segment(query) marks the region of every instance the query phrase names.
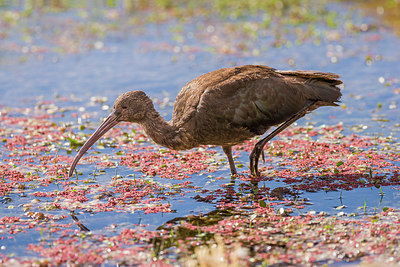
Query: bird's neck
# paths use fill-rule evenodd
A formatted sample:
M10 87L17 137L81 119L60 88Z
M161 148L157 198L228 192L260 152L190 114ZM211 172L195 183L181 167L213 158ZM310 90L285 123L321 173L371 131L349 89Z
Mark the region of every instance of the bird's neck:
M192 148L186 137L186 132L182 129L179 128L168 122L155 110L150 113L148 117L145 121L141 123L146 133L154 142L158 144L174 150L182 150Z

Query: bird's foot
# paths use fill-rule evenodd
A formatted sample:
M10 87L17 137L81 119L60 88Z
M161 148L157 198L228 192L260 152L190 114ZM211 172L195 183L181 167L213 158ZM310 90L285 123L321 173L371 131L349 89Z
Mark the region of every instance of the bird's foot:
M234 164L230 164L231 178L234 178L238 176L236 169Z
M255 177L260 177L261 175L261 174L258 170L254 170L251 174Z
M235 173L231 173L231 181L235 181L236 177L239 177L239 174Z

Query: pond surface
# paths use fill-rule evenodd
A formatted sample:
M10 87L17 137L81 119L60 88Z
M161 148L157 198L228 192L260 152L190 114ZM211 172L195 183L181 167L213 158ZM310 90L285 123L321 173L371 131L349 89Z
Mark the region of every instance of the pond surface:
M188 237L176 234L173 245L158 245L156 236L169 234L173 225L202 215L206 217L231 205L241 212L221 216L220 221L227 217L245 215L250 218L257 208L272 208L269 212L301 217L305 214L325 213L329 217L363 220L388 209L395 211L400 208L399 165L400 109L400 37L377 16L367 15L370 9L357 10L357 6L343 3L317 5L314 16L333 16L334 25L329 25L330 20L297 25L273 20L269 27L262 27L265 15L223 18L216 16L173 17L174 11L165 11L171 19L149 20L151 10L143 9L144 15L126 12L122 5L47 11L39 7L25 18L23 7L10 5L1 8L0 31L0 112L1 118L0 169L2 173L0 207L2 222L0 230L2 263L17 261L24 263L36 260L49 265L52 258L61 264L81 264L85 250L90 255L102 255L102 260L86 259L93 265L128 264L158 260L162 263L179 264L187 261L178 243ZM280 69L304 69L338 73L344 83L341 107L323 107L302 119L267 146L262 178L256 186L248 180L248 151L254 141L235 148L235 159L241 173L232 186L229 167L220 147L204 147L185 152L169 151L153 143L138 126L126 124L117 127L81 160L76 177L66 178L66 171L80 145L110 111L115 97L129 90L143 90L154 99L157 108L167 120L171 119L173 102L181 87L197 76L216 69L244 64L261 64ZM314 158L309 158L310 170L296 165L305 151L320 151L325 144L337 150L323 158L327 163L315 165ZM317 264L340 262L361 261L376 254L348 257L329 256L308 261ZM138 234L121 245L118 237L129 230ZM301 263L302 261L269 258L268 264ZM60 251L70 249L70 244L81 245L79 252L64 255ZM126 256L106 254L115 246ZM91 245L98 247L99 251L88 250ZM263 260L254 256L256 263L262 264ZM355 156L359 162L348 163ZM319 14L319 8L328 13ZM49 250L58 246L58 252Z

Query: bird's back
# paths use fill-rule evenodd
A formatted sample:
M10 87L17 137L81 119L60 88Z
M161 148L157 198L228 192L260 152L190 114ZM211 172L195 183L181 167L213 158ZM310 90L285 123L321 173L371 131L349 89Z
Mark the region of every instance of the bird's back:
M239 67L221 69L203 75L186 84L177 96L174 107L172 123L188 132L198 144L227 145L233 145L257 135L263 134L269 127L282 123L302 108L308 100L318 101L316 107L323 105L335 105L341 95L340 90L335 86L341 83L338 75L328 73L308 71L278 71L267 66L248 65Z

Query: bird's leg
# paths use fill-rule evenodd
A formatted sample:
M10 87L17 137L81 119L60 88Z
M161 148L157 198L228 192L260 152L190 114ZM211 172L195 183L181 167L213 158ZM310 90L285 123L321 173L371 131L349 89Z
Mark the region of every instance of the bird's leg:
M235 166L232 155L232 147L230 146L222 146L222 148L228 159L229 164L232 176L233 176L237 174Z
M259 157L261 152L260 150L260 146L257 145L261 142L259 141L254 147L250 155L250 173L255 176L259 176L258 165ZM261 151L263 148L264 147L261 147Z
M274 137L285 129L294 122L305 115L307 112L317 101L307 101L303 108L291 117L272 132L269 135L257 142L252 151L250 155L250 173L256 176L259 176L258 166L258 162L261 154L266 143Z

